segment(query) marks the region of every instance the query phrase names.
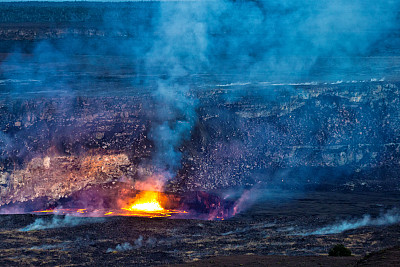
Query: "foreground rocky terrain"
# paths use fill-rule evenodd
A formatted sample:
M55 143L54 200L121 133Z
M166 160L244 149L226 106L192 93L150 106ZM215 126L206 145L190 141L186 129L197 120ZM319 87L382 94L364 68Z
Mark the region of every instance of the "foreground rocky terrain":
M326 263L330 266L338 266L343 263L353 267L359 259L368 253L399 245L399 221L380 225L350 226L337 233L324 233L304 234L323 229L326 226L361 221L366 213L375 218L383 218L384 211L398 206L398 194L360 194L320 193L291 195L284 192L278 192L274 195L270 192L265 201L230 219L217 221L155 219L126 217L95 218L39 216L26 214L22 215L0 215L1 227L0 262L4 265L71 265L76 264L83 265L104 264L153 265L191 262L203 259L208 259L199 263L218 263L220 258L207 258L211 256L233 256L232 260L238 259L244 262L272 263L297 261L315 265ZM350 249L355 257L345 258L328 258L327 254L330 248L340 242ZM240 256L242 255L260 255L258 257ZM385 258L381 257L381 263L386 264ZM226 264L233 261L228 259Z

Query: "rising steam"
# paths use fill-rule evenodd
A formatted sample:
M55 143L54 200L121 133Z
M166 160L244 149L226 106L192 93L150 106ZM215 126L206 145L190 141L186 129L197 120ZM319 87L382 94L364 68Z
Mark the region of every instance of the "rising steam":
M400 214L397 209L393 209L386 212L375 218L368 214L364 215L362 218L353 220L345 220L338 223L326 226L318 229L314 231L303 233L299 233L299 235L320 235L335 234L343 232L349 230L370 226L381 226L395 224L400 222Z
M190 138L191 131L197 120L196 107L196 100L190 96L190 76L201 68L206 62L205 52L207 47L206 32L207 28L203 20L206 15L204 5L200 3L194 3L190 5L182 5L172 6L168 4L161 4L156 30L162 37L154 42L153 46L147 57L147 66L150 71L159 68L163 76L156 82L156 89L153 93L157 116L152 126L151 135L156 150L151 163L157 168L157 172L161 172L167 180L173 178L180 166L181 152L178 150L182 142Z
M27 231L42 230L58 228L65 227L73 227L85 224L95 223L99 223L105 220L102 218L79 217L66 215L67 216L61 217L55 216L50 220L48 220L40 218L36 219L33 223L19 230L22 231Z

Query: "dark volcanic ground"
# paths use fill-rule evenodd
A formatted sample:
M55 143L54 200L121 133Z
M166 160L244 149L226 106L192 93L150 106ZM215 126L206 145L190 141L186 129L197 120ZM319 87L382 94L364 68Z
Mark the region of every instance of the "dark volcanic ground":
M297 233L313 231L327 225L335 224L345 219L352 221L361 218L367 213L374 217L386 210L398 207L399 194L357 193L350 194L326 193L295 194L282 198L284 194L280 192L275 195L269 194L271 198L232 218L222 221L176 220L168 219L150 219L129 217L95 218L71 218L55 220L52 216L18 215L2 215L0 235L0 265L7 265L96 265L152 265L190 262L214 256L233 255L276 255L309 256L327 255L329 249L337 243L341 243L350 248L354 255L362 256L369 252L399 245L400 235L400 224L361 227L336 234L322 235L301 235ZM299 258L314 264L322 262L336 264L344 259L333 258L329 261L316 257ZM36 226L51 227L43 230L20 231L36 221ZM355 264L358 257L341 262L348 264ZM287 258L282 258L281 262L285 262Z

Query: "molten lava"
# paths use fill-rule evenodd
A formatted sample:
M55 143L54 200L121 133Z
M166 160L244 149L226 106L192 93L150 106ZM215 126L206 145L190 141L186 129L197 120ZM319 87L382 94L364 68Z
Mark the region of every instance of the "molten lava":
M168 209L163 207L163 204L169 203L168 196L161 192L153 191L142 191L136 195L126 206L119 209L113 209L109 210L103 209L95 209L89 210L80 208L64 209L59 209L57 208L49 210L33 211L37 214L42 213L50 213L60 215L69 215L94 217L113 216L127 216L146 217L150 218L159 217L169 217L173 214L186 214L187 212L183 210Z
M173 214L182 213L188 213L185 211L168 209L164 208L162 203L164 203L168 200L167 196L160 192L154 191L143 191L136 195L136 196L128 207L123 207L122 210L126 211L125 213L113 214L114 215L130 216L147 217L151 218L158 217L169 217Z
M161 192L151 191L143 191L137 194L132 204L127 207L121 208L129 213L123 215L129 216L152 217L168 217L172 215L170 214L177 213L184 213L184 211L169 210L164 208L161 203L161 198L165 197Z
M159 201L159 192L149 191L145 191L138 194L138 195L135 199L134 203L129 207L127 208L122 208L129 211L145 212L147 213L162 212L166 210L161 206L161 205Z
M180 194L168 192L160 192L158 187L140 187L140 189L133 189L131 184L122 184L104 186L91 188L78 194L72 196L64 202L57 203L57 206L45 206L47 209L32 211L35 214L43 214L68 215L82 217L100 217L129 216L153 218L160 217L166 217L180 219L190 219L221 220L231 217L234 213L234 209L238 203L228 200L224 200L217 196L206 192L200 191L187 192Z

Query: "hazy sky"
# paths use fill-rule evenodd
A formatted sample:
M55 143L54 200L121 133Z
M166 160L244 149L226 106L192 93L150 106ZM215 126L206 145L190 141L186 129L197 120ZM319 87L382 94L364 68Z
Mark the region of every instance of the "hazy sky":
M35 2L33 1L40 2L85 2L89 1L96 2L102 1L103 2L126 2L130 1L130 2L149 1L169 1L167 0L80 0L74 1L76 0L0 0L0 2ZM182 0L184 1L186 0Z
M184 2L197 1L195 0L76 0L78 1L72 0L0 0L0 2L147 2L168 2L166 1Z

